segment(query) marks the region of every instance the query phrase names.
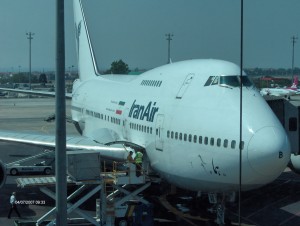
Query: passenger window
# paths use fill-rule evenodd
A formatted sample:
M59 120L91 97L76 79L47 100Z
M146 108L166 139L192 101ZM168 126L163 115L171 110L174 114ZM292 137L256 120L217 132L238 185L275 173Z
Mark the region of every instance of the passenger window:
M194 143L197 143L197 137L198 136L194 135Z
M156 135L158 135L158 129L156 129Z
M174 137L174 132L172 130L171 135L171 139L175 138Z
M228 146L228 140L226 138L224 141L223 147L224 145L224 148L227 148Z
M178 132L176 132L175 134L175 138L177 141L178 137Z
M204 144L207 145L208 143L208 137L205 137L204 140Z
M184 141L187 141L187 134L184 134Z
M213 146L214 144L214 138L211 138L210 141L210 145Z
M170 136L170 131L167 131L167 138L171 137Z
M244 142L243 140L240 144L240 149L243 150L244 148Z
M221 139L219 137L217 140L217 146L220 147L221 145Z
M199 136L199 144L202 144L202 136Z
M152 127L150 127L150 134L152 134Z
M179 133L179 140L182 140L182 133Z
M234 140L232 140L231 143L231 148L234 149L235 149L236 145L236 141Z
M193 135L189 134L189 142L193 141L192 140L192 136Z

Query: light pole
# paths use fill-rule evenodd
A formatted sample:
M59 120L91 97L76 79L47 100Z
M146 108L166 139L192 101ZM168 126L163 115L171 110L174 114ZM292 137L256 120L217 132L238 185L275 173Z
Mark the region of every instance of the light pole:
M166 39L168 42L168 58L167 62L168 64L171 63L170 48L170 43L172 39L172 38L174 35L169 33L167 34L166 35L167 38Z
M31 41L33 38L32 36L35 34L31 32L27 32L26 35L27 35L27 39L29 39L29 90L31 90Z
M294 75L294 48L296 41L298 38L299 37L293 36L291 38L293 47L292 45L292 81L293 83Z

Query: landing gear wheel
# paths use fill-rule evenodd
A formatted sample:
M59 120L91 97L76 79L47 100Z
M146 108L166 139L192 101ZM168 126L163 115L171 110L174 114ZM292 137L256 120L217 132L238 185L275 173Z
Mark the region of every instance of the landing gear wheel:
M49 175L51 173L51 169L50 168L46 168L44 171L44 174Z
M10 170L10 174L14 176L18 174L18 170L14 168Z
M128 226L128 222L127 222L126 218L121 218L117 220L116 225L119 226Z

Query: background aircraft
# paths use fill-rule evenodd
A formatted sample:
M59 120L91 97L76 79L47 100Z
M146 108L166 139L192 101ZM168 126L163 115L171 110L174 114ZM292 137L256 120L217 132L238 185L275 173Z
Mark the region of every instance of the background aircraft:
M291 86L286 88L262 88L260 92L262 96L269 95L273 96L288 97L295 95L296 95L300 94L298 87L298 77L296 76L294 76L294 80Z

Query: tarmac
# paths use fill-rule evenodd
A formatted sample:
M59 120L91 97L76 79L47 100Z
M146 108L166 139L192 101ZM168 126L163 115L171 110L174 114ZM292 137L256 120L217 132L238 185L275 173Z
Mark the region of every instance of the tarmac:
M3 130L18 132L33 132L48 134L55 134L55 121L47 122L43 120L55 112L55 99L45 98L17 98L13 99L9 98L0 98L0 130L5 131ZM26 221L35 221L41 217L55 206L55 201L50 198L41 192L38 187L22 188L17 187L16 178L21 176L13 176L7 175L6 184L0 190L0 225L3 226L15 225L14 222L19 220ZM4 142L0 142L0 158L3 163L10 163L23 158L29 157L44 151L44 149L40 147L18 144ZM17 194L16 196L18 201L28 202L29 200L33 200L36 204L33 205L27 204L18 205L18 209L21 215L21 219L13 212L10 220L7 217L10 206L9 201L10 195L14 190ZM70 122L67 125L67 134L77 134L74 126ZM66 104L69 110L70 101L67 101ZM70 111L68 111L66 115L70 115ZM39 159L35 161L42 161Z
M259 189L242 193L241 206L241 219L242 225L259 225L263 226L278 225L289 226L300 225L300 175L294 173L287 168L275 181ZM47 122L43 120L55 112L55 100L48 98L36 98L10 99L4 98L0 100L0 131L6 130L20 132L36 132L48 134L55 134L55 121ZM38 187L24 188L17 187L15 179L23 175L13 176L8 175L5 186L0 189L0 225L11 226L18 218L14 212L9 220L7 216L9 208L9 197L14 190L17 194L17 200L27 200L42 201L43 204L22 204L17 207L22 216L22 220L36 221L55 206L55 202L50 198L41 192ZM166 196L165 201L159 202L157 197L151 198L155 201L155 212L158 218L170 219L172 222L160 223L154 225L213 225L205 221L191 218L187 215L173 213L171 209L168 205L175 205L178 197L170 196ZM0 142L0 158L2 162L8 163L42 152L44 148L25 145ZM231 223L227 223L227 225L237 225L238 219L238 204L226 206L226 215ZM67 123L67 134L70 135L78 134L74 127L71 123ZM70 101L67 101L67 115L70 115ZM181 204L190 209L194 208L186 204ZM198 211L198 209L193 209L193 212ZM201 219L206 217L200 216Z

